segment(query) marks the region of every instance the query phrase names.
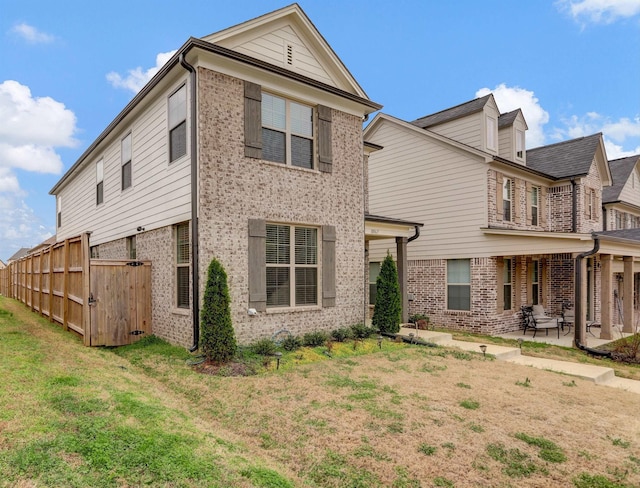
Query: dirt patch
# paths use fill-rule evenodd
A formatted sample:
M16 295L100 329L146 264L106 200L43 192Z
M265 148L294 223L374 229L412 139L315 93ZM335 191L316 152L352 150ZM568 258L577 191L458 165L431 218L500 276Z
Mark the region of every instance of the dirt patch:
M256 374L256 370L253 366L243 362L232 361L227 363L209 362L205 362L193 366L194 371L204 374L216 376L231 376L235 377L240 376L252 376Z

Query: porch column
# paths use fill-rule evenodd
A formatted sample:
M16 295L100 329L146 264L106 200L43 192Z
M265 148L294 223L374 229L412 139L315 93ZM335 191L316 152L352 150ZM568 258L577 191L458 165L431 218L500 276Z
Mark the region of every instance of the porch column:
M397 256L398 278L401 294L402 316L402 323L408 323L408 301L407 278L407 269L408 265L407 260L407 243L408 241L407 237L396 237Z
M601 327L600 338L609 340L613 339L611 332L612 318L612 276L612 255L602 254L604 255L600 255L601 267Z
M633 257L629 256L624 256L623 260L624 262L624 273L623 288L624 296L623 307L624 319L623 332L632 333L634 329L634 266Z

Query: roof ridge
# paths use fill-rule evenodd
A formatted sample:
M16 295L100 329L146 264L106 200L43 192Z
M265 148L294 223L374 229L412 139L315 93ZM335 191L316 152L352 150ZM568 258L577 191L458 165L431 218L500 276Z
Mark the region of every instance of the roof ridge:
M609 163L623 160L627 159L636 158L640 158L640 154L638 154L634 155L626 156L614 159L611 159L608 161Z
M477 101L486 98L490 97L493 93L490 93L482 97L478 97L448 108L432 113L419 117L409 123L413 123L423 119L437 115L457 108Z

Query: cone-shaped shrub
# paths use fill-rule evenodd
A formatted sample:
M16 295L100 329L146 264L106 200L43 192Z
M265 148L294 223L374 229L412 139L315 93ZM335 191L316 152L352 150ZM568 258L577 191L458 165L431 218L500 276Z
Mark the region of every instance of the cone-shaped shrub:
M400 289L398 279L397 268L389 252L381 265L380 273L376 281L377 291L376 300L372 322L374 328L378 329L382 332L395 333L399 332L401 319L401 302Z
M228 289L226 271L215 257L210 263L201 314L200 329L200 347L205 356L207 361L226 362L234 357L236 350L236 343L229 306L230 301Z

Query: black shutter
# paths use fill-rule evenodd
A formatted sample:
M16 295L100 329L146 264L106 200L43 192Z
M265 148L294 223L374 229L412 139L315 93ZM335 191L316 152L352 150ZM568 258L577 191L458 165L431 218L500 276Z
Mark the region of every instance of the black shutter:
M245 135L245 156L260 159L262 158L262 133L261 110L261 86L247 81L244 81L244 109L245 121L244 125Z
M249 219L248 228L248 249L249 267L248 271L249 287L249 308L253 308L259 311L266 311L266 222L261 219Z
M335 249L336 233L335 226L326 225L322 227L322 307L334 307L336 296L336 272Z
M321 105L317 105L318 119L318 158L319 162L318 169L322 172L332 173L332 133L331 129L332 119L332 115L331 108Z

